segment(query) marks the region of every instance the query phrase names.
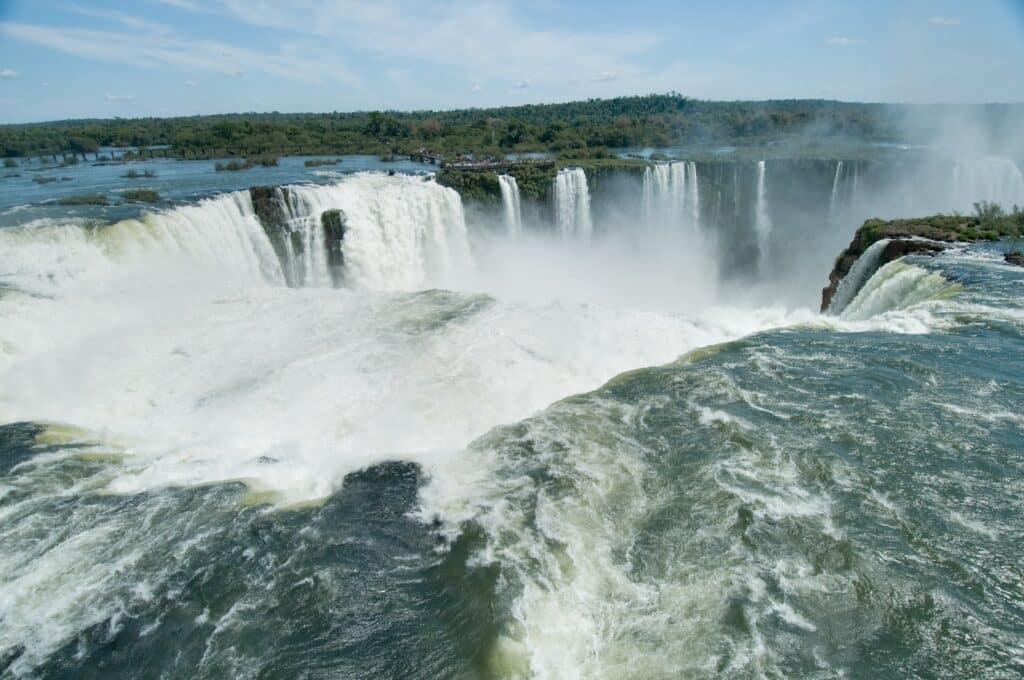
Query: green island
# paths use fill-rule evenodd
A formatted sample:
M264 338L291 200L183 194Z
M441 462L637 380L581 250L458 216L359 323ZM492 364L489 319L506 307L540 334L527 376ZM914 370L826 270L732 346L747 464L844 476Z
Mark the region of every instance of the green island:
M880 255L877 267L911 253L934 254L945 249L945 244L963 242L993 241L1005 238L1021 238L1024 234L1024 208L1015 205L1009 213L999 205L989 202L975 203L975 213L969 216L939 214L925 217L889 220L869 219L856 231L850 244L837 258L829 277L829 283L822 291L821 312L827 311L842 279L849 273L860 256L864 254L872 244L884 239L891 240ZM1007 263L1024 265L1019 253L1013 252L1006 255Z

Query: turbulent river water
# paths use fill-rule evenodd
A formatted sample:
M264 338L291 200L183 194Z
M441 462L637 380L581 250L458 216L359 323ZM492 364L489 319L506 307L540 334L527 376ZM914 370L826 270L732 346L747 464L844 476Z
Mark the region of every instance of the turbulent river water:
M550 234L519 227L517 216L479 233L455 192L426 177L360 173L324 186L291 186L283 200L287 252L260 221L249 192L237 192L111 224L50 217L0 229L0 677L337 678L1018 677L1024 670L1024 270L1006 265L997 247L972 246L889 263L849 293L840 315L821 315L794 304L749 305L719 280L712 235L698 225L695 165L678 169L679 210L658 198L671 176L648 188L656 213L679 213L681 229L598 235L562 201ZM344 211L343 273L335 277L319 215L333 207ZM557 178L582 202L578 175Z

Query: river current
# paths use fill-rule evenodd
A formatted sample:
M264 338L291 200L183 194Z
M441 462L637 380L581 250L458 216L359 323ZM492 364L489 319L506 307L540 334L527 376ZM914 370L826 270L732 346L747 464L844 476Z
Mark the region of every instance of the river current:
M0 677L335 678L1017 677L1024 672L1024 270L1004 263L1001 252L1021 243L967 246L889 263L864 282L838 315L818 314L800 300L755 301L722 273L715 239L685 192L677 208L652 193L646 214L679 214L681 229L608 233L509 226L500 212L491 230L431 177L359 173L289 188L286 229L292 249L282 256L246 191L229 192L116 222L41 215L0 230ZM345 212L344 275L333 278L319 217L330 208ZM822 253L817 267L827 269L836 252ZM558 224L590 224L559 213ZM777 218L772 233L791 238Z

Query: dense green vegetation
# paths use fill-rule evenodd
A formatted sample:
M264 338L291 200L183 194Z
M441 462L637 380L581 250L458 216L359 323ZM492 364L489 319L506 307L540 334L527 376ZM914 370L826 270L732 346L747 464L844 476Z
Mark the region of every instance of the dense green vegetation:
M253 158L247 158L243 161L233 160L223 164L219 162L215 164L215 171L238 171L248 169L259 165L265 167L278 166L278 158L274 156L258 156Z
M59 198L56 202L61 205L108 205L107 197L104 194L94 193L92 194L72 195Z
M975 214L970 216L941 214L927 217L886 221L878 219L867 220L858 231L856 237L859 242L861 252L876 241L885 238L921 237L944 242L995 240L1006 237L1015 238L1024 235L1024 208L1015 205L1009 213L996 203L983 202L974 204Z
M449 155L464 152L499 154L518 151L568 152L578 158L586 151L620 147L691 145L722 143L750 144L808 133L821 136L893 141L901 136L901 124L911 109L892 105L852 103L817 100L788 100L757 102L716 102L696 100L673 93L554 104L447 111L330 113L314 114L238 114L188 117L66 121L0 126L0 156L9 157L66 154L94 154L102 147L138 148L137 157L211 158L268 154L287 154L400 153L424 147ZM986 107L986 116L998 123L1006 114L1001 108Z
M154 203L159 200L159 194L155 191L147 189L129 189L122 192L122 197L127 201L132 201Z

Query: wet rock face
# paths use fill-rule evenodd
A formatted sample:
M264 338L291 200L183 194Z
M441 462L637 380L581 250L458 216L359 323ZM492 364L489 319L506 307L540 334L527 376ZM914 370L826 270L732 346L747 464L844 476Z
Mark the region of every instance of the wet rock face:
M923 240L913 240L906 238L900 238L891 241L882 252L878 262L877 269L890 262L910 254L936 255L947 247L941 243ZM820 311L824 313L828 310L842 280L849 272L862 252L853 254L849 247L839 258L829 278L829 285L822 289L822 299Z
M880 220L867 220L856 232L849 246L839 255L829 276L829 284L822 289L821 313L827 311L843 278L848 274L861 255L874 243L882 239L892 239L882 253L878 263L879 268L896 259L912 253L933 255L945 249L945 243L974 241L980 237L972 221L948 216L933 217L908 220L895 220L888 222Z
M289 252L290 246L295 247L290 243L291 234L288 224L286 205L288 198L287 187L257 186L249 189L254 211L262 226L282 266L288 285L295 285L291 272Z
M324 232L324 241L327 254L327 260L334 286L341 286L343 279L344 256L343 244L346 228L346 215L341 209L331 209L322 213L321 221Z
M1004 254L1004 258L1007 263L1018 266L1024 267L1024 254L1018 251L1017 251Z

